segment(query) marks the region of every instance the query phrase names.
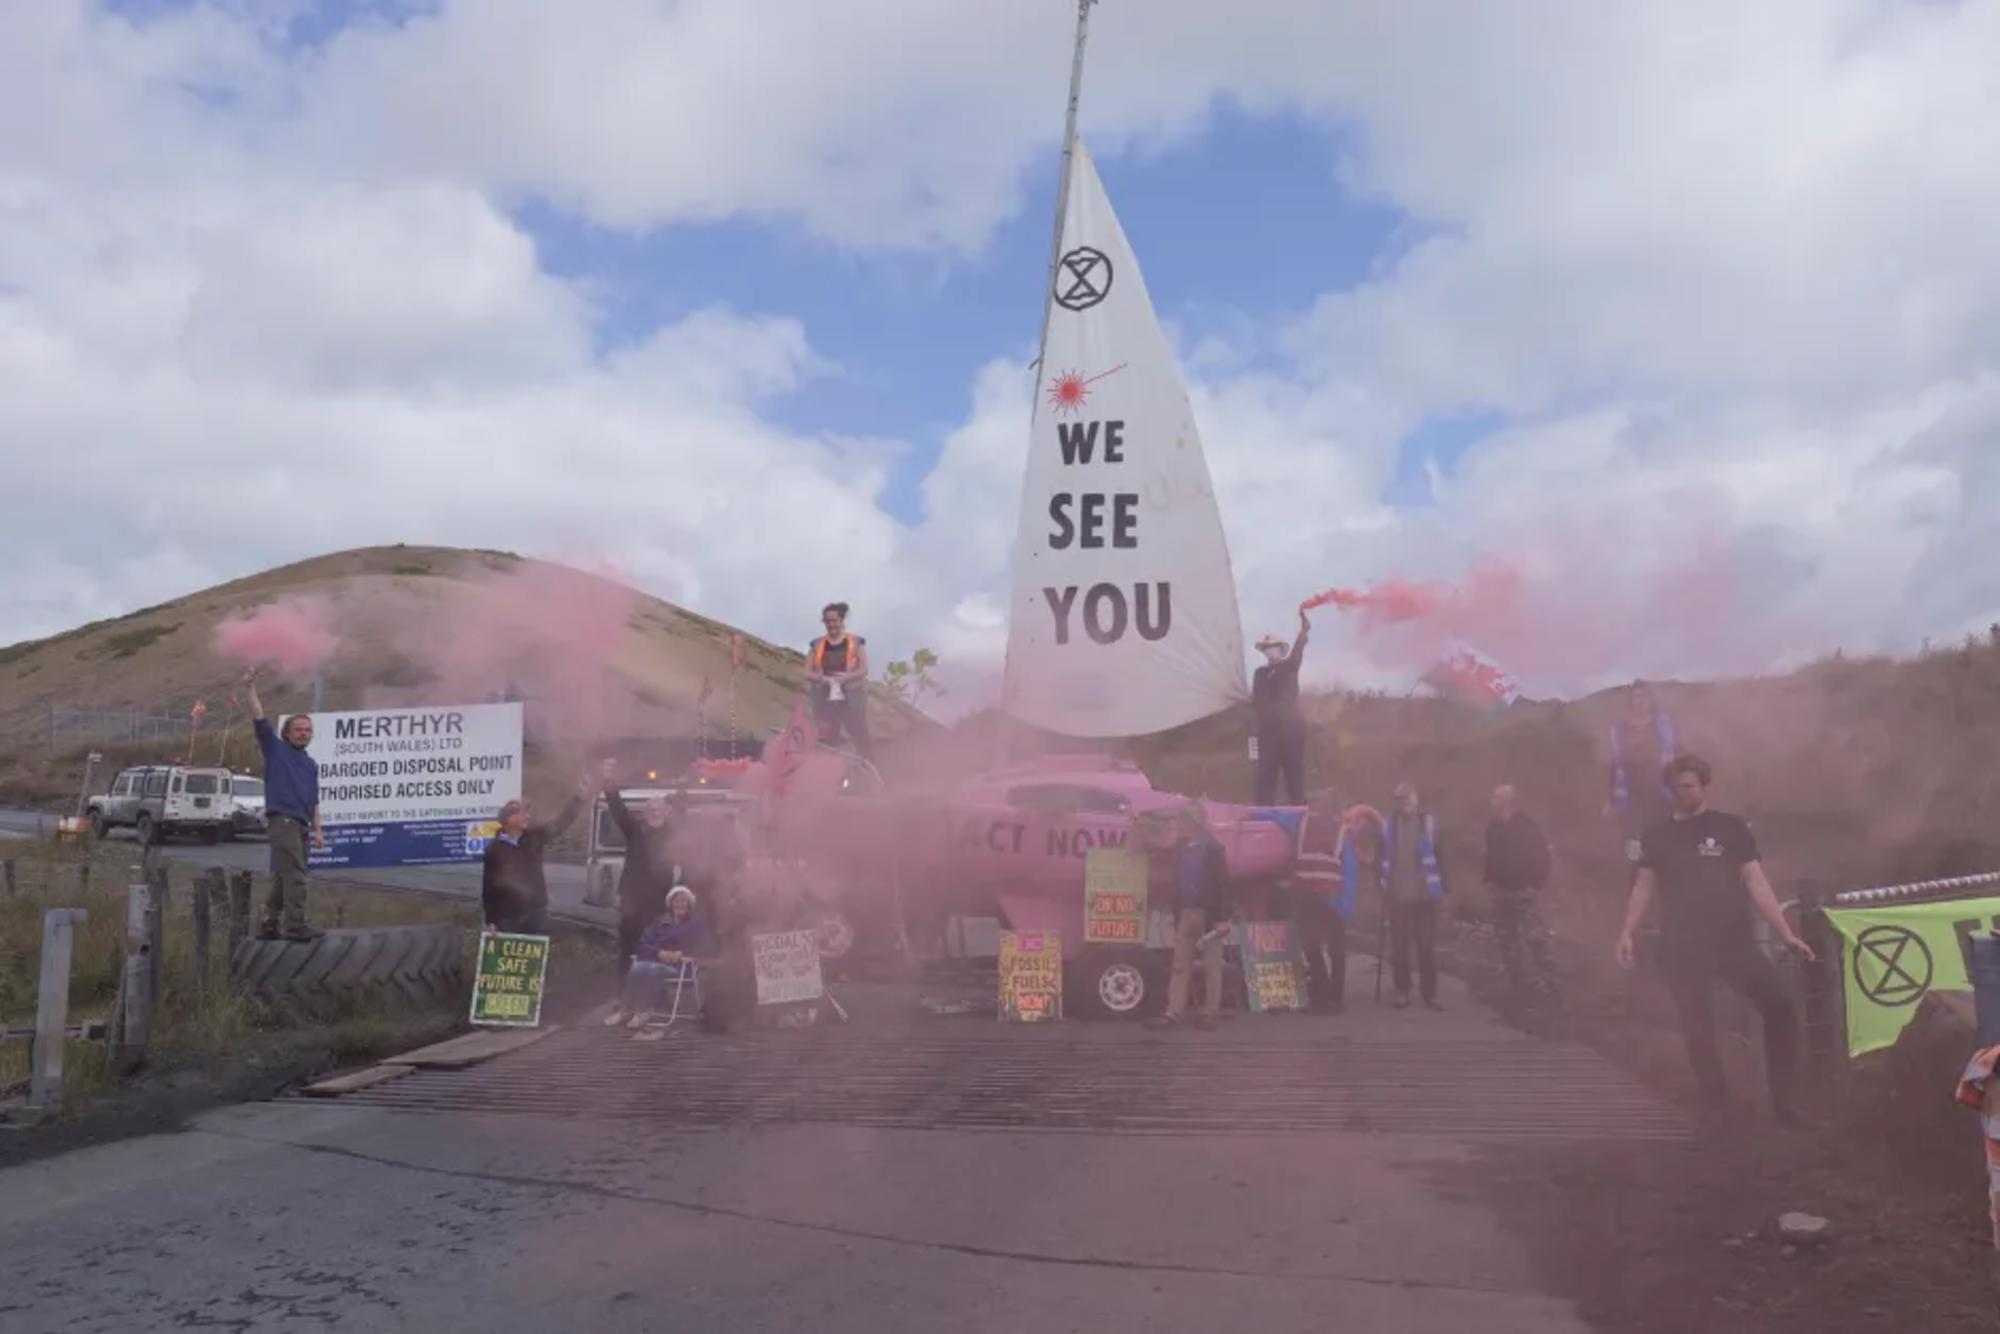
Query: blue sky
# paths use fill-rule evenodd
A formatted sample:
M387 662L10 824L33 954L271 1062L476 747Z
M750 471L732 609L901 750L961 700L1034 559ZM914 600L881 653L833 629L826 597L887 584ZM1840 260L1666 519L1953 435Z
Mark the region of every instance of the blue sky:
M46 130L0 139L0 173L22 205L0 210L0 433L20 463L0 551L20 577L0 589L0 640L45 634L329 549L396 540L491 546L612 563L646 591L789 642L833 586L866 591L872 633L970 663L997 661L1025 414L984 369L1031 356L1042 300L1072 0L576 0L37 0L0 7L0 120ZM1534 582L1521 613L1478 643L1549 690L1623 676L1747 670L1984 627L1994 614L1978 560L1997 494L1979 484L2000 407L2000 266L1989 235L2000 202L1998 0L1947 6L1682 0L1670 7L1532 0L1533 22L1502 6L1104 0L1095 19L1082 125L1165 322L1186 352L1248 624L1280 623L1309 583L1458 578L1485 557L1591 575ZM1784 589L1762 582L1741 619L1661 638L1642 610L1721 564L1772 565L1774 549L1799 555ZM176 458L116 538L60 522L94 497L69 461L87 453L102 470L141 472ZM1402 648L1356 628L1319 659L1329 677L1400 680ZM827 468L840 436L901 443L894 470ZM592 357L653 334L705 373L682 377L647 357ZM797 329L831 369L776 397L762 387L799 363ZM383 488L417 470L451 486Z
M513 216L536 240L545 269L590 282L609 302L600 336L608 347L634 340L693 309L722 304L747 314L790 315L803 321L812 345L837 368L766 409L771 419L802 431L899 438L915 446L892 478L884 505L901 520L919 518L919 487L945 434L965 419L973 373L990 358L1018 348L1027 362L1039 319L1058 169L1052 152L1029 174L1021 207L979 252L969 255L857 252L816 241L791 223L741 220L636 233L609 229L538 199L515 207ZM1286 117L1252 116L1224 106L1200 134L1167 150L1095 151L1101 176L1143 266L1156 307L1188 347L1213 334L1240 344L1248 331L1269 331L1305 313L1318 296L1354 285L1395 254L1409 228L1399 212L1345 191L1335 177L1339 143L1322 131ZM1477 435L1466 422L1450 422L1415 438L1388 496L1400 504L1427 500L1423 457L1451 460ZM1278 356L1267 340L1255 336L1245 349L1252 369Z

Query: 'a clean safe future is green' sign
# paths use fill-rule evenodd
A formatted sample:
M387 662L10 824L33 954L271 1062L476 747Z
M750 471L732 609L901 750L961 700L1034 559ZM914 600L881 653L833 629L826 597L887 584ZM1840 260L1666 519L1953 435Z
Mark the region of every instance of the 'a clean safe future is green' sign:
M484 932L481 937L480 956L471 1003L470 1022L476 1025L538 1027L551 938L541 935Z

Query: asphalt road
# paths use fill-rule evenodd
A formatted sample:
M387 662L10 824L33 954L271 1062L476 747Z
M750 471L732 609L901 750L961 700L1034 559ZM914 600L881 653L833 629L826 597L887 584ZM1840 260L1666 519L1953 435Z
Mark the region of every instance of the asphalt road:
M512 1330L575 1334L672 1329L880 1334L908 1331L1342 1331L1346 1334L1586 1334L1570 1302L1546 1291L1525 1248L1463 1184L1491 1124L1464 1082L1472 1050L1488 1101L1540 1097L1552 1049L1500 1029L1452 987L1444 1015L1361 1006L1344 1018L1243 1018L1214 1033L1155 1034L1107 1024L1020 1027L856 1009L850 1028L714 1036L687 1030L646 1046L621 1031L581 1026L469 1071L413 1074L383 1089L431 1083L427 1110L358 1099L277 1102L212 1112L184 1131L74 1152L0 1172L0 1323L12 1334L104 1334L211 1327L245 1331ZM1122 1104L1116 1087L1065 1084L1059 1070L1138 1061L1164 1081L1155 1111L1249 1103L1269 1113L1261 1134L1169 1122L1153 1131L1057 1129L1037 1121L988 1130L876 1120L886 1084L909 1084L909 1111L1002 1098L993 1075L1039 1087L1053 1111ZM792 1069L793 1094L716 1126L690 1121L689 1084L724 1093L753 1064L768 1081ZM1370 1101L1381 1130L1287 1130L1285 1109L1324 1098ZM806 1059L829 1042L852 1042L853 1060ZM1565 1094L1590 1107L1596 1078L1587 1071ZM1378 1062L1427 1053L1392 1079ZM1562 1133L1516 1120L1514 1134Z
M325 877L347 884L477 899L481 874L475 864L429 867L344 869ZM229 869L267 869L269 853L263 840L255 838L209 845L192 841L170 841L160 848L163 858L200 867L219 865ZM584 875L582 866L551 861L546 867L552 910L559 916L604 925L615 925L615 911L584 904ZM53 831L53 815L16 808L0 808L0 836L32 836ZM130 830L113 830L109 841L131 847L136 858L140 848Z

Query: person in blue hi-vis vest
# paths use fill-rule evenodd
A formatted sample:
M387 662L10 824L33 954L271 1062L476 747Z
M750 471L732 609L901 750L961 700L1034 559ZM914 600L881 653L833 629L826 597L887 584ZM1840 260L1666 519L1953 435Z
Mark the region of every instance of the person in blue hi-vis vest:
M1395 788L1395 803L1383 833L1379 879L1388 903L1390 957L1396 1009L1410 1006L1413 956L1418 991L1427 1009L1442 1009L1437 997L1436 936L1438 907L1446 895L1446 882L1438 850L1436 818L1424 808L1418 788L1407 780Z
M1671 793L1660 779L1666 765L1679 753L1672 717L1660 707L1650 684L1636 679L1626 691L1626 715L1607 730L1607 797L1604 813L1617 822L1634 879L1641 856L1641 840L1646 830L1670 816L1673 806Z

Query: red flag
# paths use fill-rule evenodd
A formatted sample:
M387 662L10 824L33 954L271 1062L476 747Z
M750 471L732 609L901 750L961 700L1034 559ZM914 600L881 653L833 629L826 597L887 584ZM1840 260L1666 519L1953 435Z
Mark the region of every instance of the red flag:
M206 707L205 702L200 699L196 700L191 710L191 718L197 721L206 713Z
M801 694L796 701L790 722L784 732L766 753L766 760L770 767L770 793L781 796L788 791L792 779L805 760L815 752L817 745L816 729L805 695Z

